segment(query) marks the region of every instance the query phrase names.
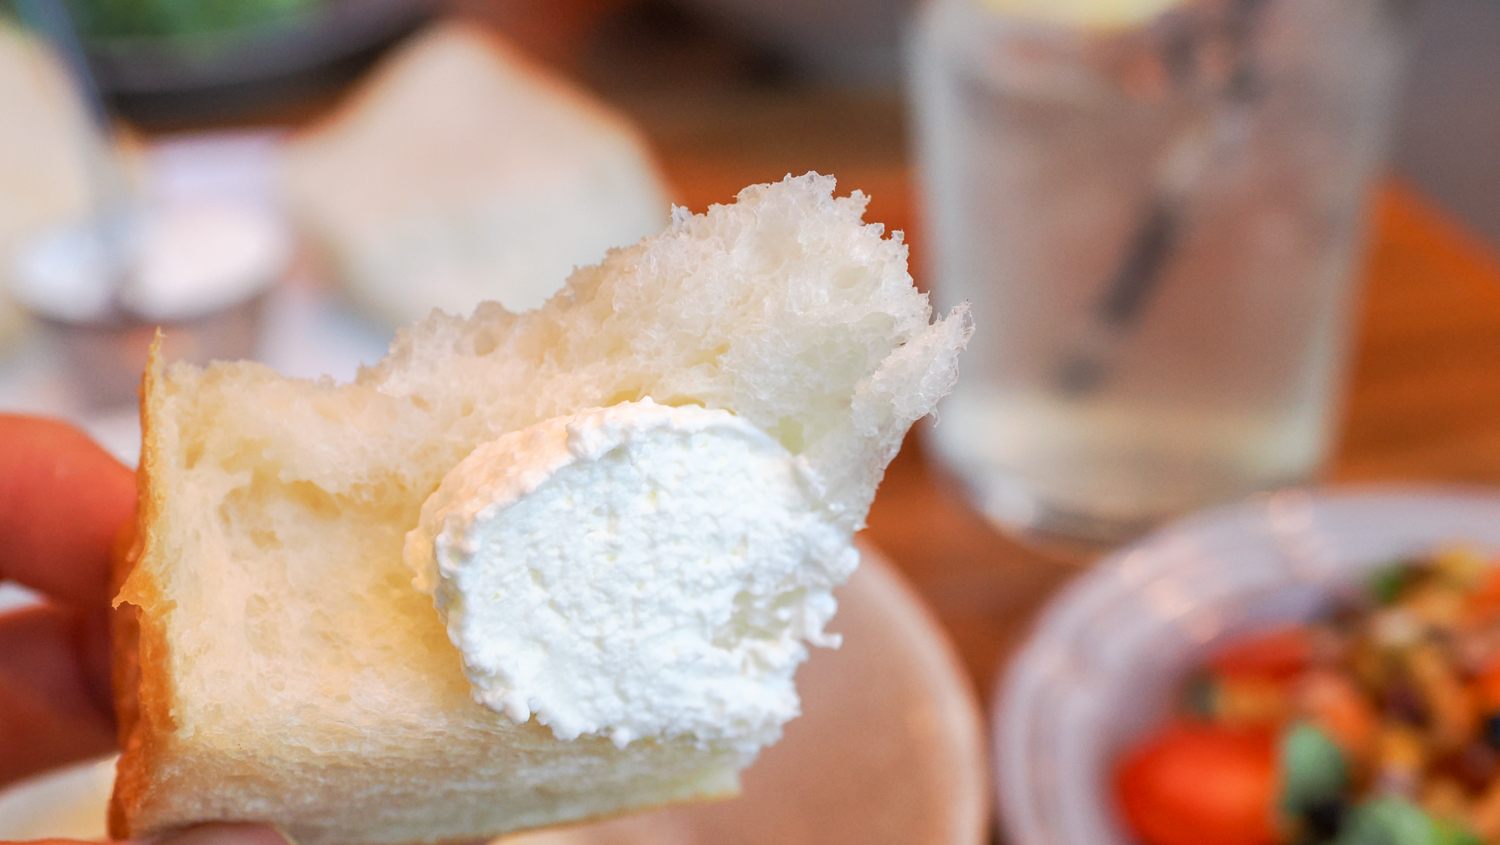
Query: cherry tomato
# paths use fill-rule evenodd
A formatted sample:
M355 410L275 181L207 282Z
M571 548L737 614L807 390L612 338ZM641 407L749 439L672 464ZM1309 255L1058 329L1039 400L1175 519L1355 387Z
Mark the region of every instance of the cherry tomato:
M1478 675L1473 682L1475 697L1480 707L1489 711L1500 710L1500 660L1491 661Z
M1230 729L1201 723L1181 722L1170 725L1124 756L1116 769L1117 799L1126 819L1145 845L1273 845L1279 840L1275 824L1277 766L1273 736L1267 731Z
M1210 670L1225 677L1250 678L1273 681L1285 681L1294 678L1311 664L1314 652L1313 633L1306 627L1293 625L1274 629L1235 641L1214 655L1207 663Z
M1481 623L1493 619L1500 614L1500 561L1496 561L1489 567L1476 586L1465 599L1466 618L1472 623Z

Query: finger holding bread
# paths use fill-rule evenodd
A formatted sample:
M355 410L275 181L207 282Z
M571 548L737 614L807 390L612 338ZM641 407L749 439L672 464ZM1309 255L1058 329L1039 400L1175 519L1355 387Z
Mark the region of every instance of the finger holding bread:
M38 593L39 603L0 615L0 785L57 766L103 754L114 747L107 626L110 550L116 536L129 525L135 498L134 475L77 429L58 421L0 414L0 582L12 581Z

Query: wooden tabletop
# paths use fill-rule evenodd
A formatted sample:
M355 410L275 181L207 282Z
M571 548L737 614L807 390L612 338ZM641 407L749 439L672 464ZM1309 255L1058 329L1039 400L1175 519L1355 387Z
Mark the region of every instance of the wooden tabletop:
M1336 450L1319 483L1422 482L1500 483L1500 261L1410 188L1392 179L1378 195L1350 377ZM730 100L707 96L622 98L651 137L681 202L694 209L729 199L744 185L814 168L839 177L841 190L861 189L872 196L869 218L906 231L920 285L926 239L916 209L900 99L889 94L739 92ZM889 471L870 516L868 535L897 563L943 621L979 693L987 701L1004 656L1023 638L1036 611L1089 562L1087 556L1033 549L995 530L964 501L957 488L924 459L919 435L912 437Z

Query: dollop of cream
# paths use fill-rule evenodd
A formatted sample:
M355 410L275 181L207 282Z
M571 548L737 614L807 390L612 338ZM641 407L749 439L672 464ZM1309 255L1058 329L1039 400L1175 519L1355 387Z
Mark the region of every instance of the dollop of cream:
M418 588L432 595L479 702L521 723L533 717L563 740L597 733L622 747L639 738L695 738L700 744L737 747L750 754L779 738L781 726L800 711L793 675L811 645L837 645L825 627L837 608L831 591L851 575L858 559L850 534L825 507L816 479L804 462L763 431L725 410L662 406L647 399L550 419L481 445L450 471L423 507L418 527L408 533L405 552Z

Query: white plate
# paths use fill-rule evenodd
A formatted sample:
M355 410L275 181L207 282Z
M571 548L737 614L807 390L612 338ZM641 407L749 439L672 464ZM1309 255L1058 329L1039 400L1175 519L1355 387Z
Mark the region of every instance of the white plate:
M1500 554L1500 495L1476 491L1387 489L1337 492L1286 491L1189 518L1110 556L1069 587L1049 608L1003 678L994 713L997 788L1009 841L1026 845L1122 845L1129 841L1113 811L1109 767L1121 747L1166 713L1182 673L1217 642L1245 629L1310 616L1337 590L1348 588L1371 570L1399 558L1450 545L1467 546L1488 554Z
M845 636L840 650L817 650L797 678L805 713L788 725L784 739L764 754L745 776L743 795L734 800L672 808L607 822L515 837L507 845L678 845L720 843L947 845L973 845L986 839L988 794L979 711L970 685L939 628L903 580L866 546L863 564L840 593L841 608L832 627ZM100 839L112 771L107 761L29 781L0 795L0 840L62 836Z

